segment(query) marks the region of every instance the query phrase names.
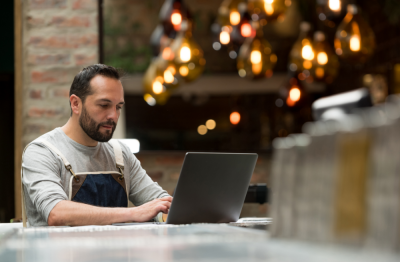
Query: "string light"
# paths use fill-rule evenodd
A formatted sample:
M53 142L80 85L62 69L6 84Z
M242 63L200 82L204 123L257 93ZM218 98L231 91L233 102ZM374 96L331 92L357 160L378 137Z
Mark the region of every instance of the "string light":
M185 46L183 46L180 51L180 59L184 62L188 62L191 58L191 51L189 47Z
M228 43L229 45L230 40L230 36L228 32L224 31L223 30L220 34L220 40L221 44L227 45Z
M241 27L241 35L244 37L250 37L252 34L252 28L250 24L248 23L243 23Z
M339 12L341 11L341 1L339 0L329 0L329 4L328 2L329 7L332 11Z
M182 17L180 13L178 12L180 11L175 11L171 16L171 23L175 26L176 26L180 25L182 21Z
M163 87L162 83L158 82L160 81L155 81L152 86L153 92L156 94L161 94L163 91Z
M295 102L299 101L301 96L301 92L299 88L297 87L292 87L289 92L289 96L291 100Z

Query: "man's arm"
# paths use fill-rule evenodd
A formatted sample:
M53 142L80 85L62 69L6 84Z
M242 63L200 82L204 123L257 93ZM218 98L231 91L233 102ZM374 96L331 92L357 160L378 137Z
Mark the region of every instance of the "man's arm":
M52 209L48 218L48 222L49 226L62 226L66 225L70 226L91 225L108 225L113 223L126 222L144 222L148 221L154 217L160 212L167 214L171 204L172 197L165 197L163 198L154 200L140 206L132 208L113 208L97 207L89 205L66 200L61 201Z

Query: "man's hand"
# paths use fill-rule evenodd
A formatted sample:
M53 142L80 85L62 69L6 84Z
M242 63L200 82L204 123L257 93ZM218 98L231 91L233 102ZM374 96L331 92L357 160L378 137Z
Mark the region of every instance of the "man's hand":
M159 212L163 212L164 214L168 214L171 205L172 199L172 197L163 197L165 198L156 199L147 203L137 207L131 208L132 216L132 221L139 222L144 222L148 221L156 216Z
M49 226L63 226L67 225L71 226L94 225L109 225L114 223L133 222L145 222L155 217L159 212L168 213L172 201L172 197L165 197L163 198L154 200L140 206L131 208L114 208L98 207L66 200L63 200L56 204L50 213L47 221Z

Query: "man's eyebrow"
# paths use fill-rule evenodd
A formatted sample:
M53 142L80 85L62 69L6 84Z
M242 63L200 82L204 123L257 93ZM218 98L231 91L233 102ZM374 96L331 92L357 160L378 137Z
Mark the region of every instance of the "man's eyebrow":
M97 101L99 101L105 102L112 103L112 101L108 99L100 99ZM121 102L117 103L119 104L125 104L125 102L123 101Z

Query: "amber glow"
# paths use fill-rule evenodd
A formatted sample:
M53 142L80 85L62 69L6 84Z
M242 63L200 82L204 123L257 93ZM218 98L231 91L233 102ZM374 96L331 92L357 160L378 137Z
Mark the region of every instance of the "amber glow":
M206 125L207 129L211 130L215 129L216 125L216 123L213 119L209 119L208 121L207 119Z
M179 69L179 71L180 75L184 77L188 75L189 71L188 67L184 65L185 66L181 66Z
M301 96L301 92L299 88L297 87L293 87L289 92L289 98L294 102L295 102L299 101Z
M208 131L206 126L204 125L200 125L197 130L200 135L205 135L207 132Z
M227 45L228 43L229 45L230 40L230 36L228 32L224 31L220 33L220 40L221 44Z
M240 121L241 117L239 113L237 112L232 112L230 115L230 122L234 125L238 124Z
M323 65L327 64L328 60L328 57L326 53L324 52L320 52L319 54L318 52L317 58L318 64Z
M157 76L155 80L156 81L161 83L162 85L164 82L164 80L162 76Z
M295 102L290 99L290 97L288 97L286 101L286 104L291 107L295 105Z
M171 17L171 23L174 25L180 25L182 21L182 17L180 13L176 13L176 12L172 14Z
M172 60L174 56L174 55L170 47L166 47L166 49L165 47L162 53L162 58L166 60Z
M170 66L166 69L172 73L172 75L175 75L176 74L176 70L174 66Z
M339 0L329 0L329 7L331 10L336 12L341 10L341 1Z
M240 16L239 12L235 11L234 11L230 13L230 23L235 26L235 25L239 24L240 20Z
M161 94L163 92L163 88L162 83L158 82L160 81L155 81L152 86L152 89L155 94Z
M172 83L174 81L174 77L172 73L170 72L172 71L166 70L164 72L164 79L166 83Z
M302 55L303 59L310 60L314 59L314 53L312 48L311 45L307 44L308 45L303 46L302 51Z
M350 50L354 52L360 51L360 37L357 35L353 35L350 40Z
M317 77L318 78L322 78L324 77L324 73L325 73L323 68L318 67L317 69L316 67L315 74Z
M156 104L156 100L149 94L145 94L144 96L144 100L151 106L154 106Z
M241 30L241 35L244 37L250 37L252 33L252 28L250 24L248 23L244 23L243 25L242 23Z
M268 3L268 1L265 1L264 8L267 15L272 15L274 13L274 9L272 5L272 3Z
M257 50L253 50L251 53L250 58L251 63L254 64L258 64L260 63L262 59L261 52Z
M189 47L185 46L181 48L180 53L180 59L184 62L188 62L191 58L191 51Z
M312 62L307 60L306 59L303 63L303 67L306 69L311 69L312 67Z
M252 64L252 71L254 75L257 75L261 73L262 69L262 64L260 63L256 63L258 64Z

